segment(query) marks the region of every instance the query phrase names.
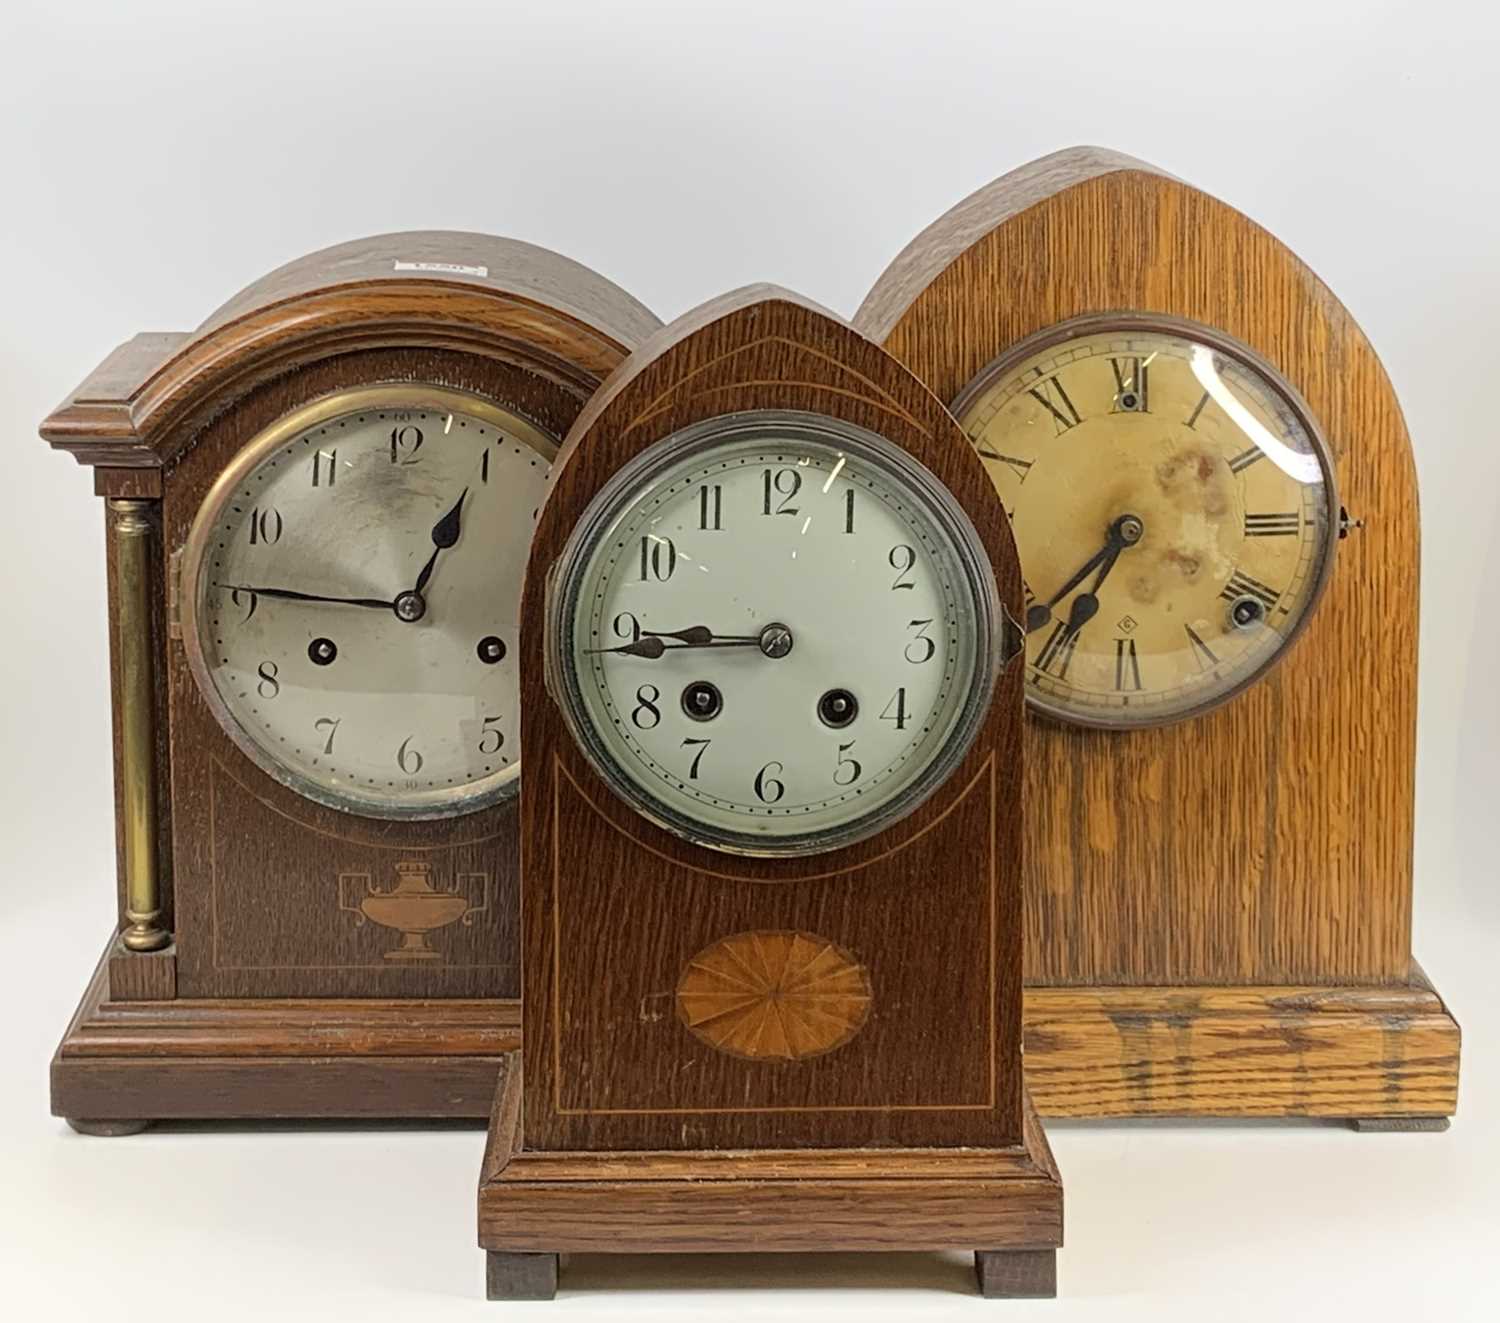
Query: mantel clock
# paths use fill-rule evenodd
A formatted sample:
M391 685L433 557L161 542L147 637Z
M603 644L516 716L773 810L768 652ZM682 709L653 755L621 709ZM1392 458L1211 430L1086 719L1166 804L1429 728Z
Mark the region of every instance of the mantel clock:
M1326 287L1281 243L1235 210L1140 161L1082 147L1048 156L981 189L919 235L876 282L855 320L949 403L1011 516L1025 581L1030 759L1026 762L1027 1077L1044 1115L1342 1116L1370 1128L1441 1126L1456 1104L1459 1028L1412 958L1411 925L1418 562L1417 492L1410 443L1390 383L1363 333Z
M1061 1184L1022 1087L1020 1067L1020 572L999 497L953 419L904 367L838 319L783 291L757 286L709 304L669 326L625 361L575 423L555 470L526 571L519 643L527 770L520 792L524 1055L503 1073L479 1195L492 1297L550 1296L559 1252L972 1248L985 1294L1050 1294L1061 1229Z
M484 1115L500 1055L517 1041L515 794L520 776L517 613L528 541L558 442L601 380L658 322L642 305L590 270L539 247L475 234L428 232L381 236L314 253L255 282L191 334L138 336L121 347L42 425L44 437L92 467L106 505L121 921L52 1065L53 1110L82 1130L118 1133L159 1117Z

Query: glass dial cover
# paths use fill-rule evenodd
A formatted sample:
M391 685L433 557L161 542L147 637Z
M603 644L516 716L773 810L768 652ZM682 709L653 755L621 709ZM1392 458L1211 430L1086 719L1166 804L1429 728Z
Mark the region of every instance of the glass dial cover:
M516 635L522 574L555 443L532 425L475 395L420 385L371 386L325 397L277 422L250 442L217 481L200 507L183 554L184 643L198 684L226 732L260 767L302 795L325 805L377 817L439 817L472 810L514 789L520 766Z
M989 366L954 403L953 410L981 456L1010 515L1026 582L1028 699L1035 709L1075 724L1119 728L1159 725L1199 714L1240 692L1273 665L1309 618L1331 568L1339 512L1329 451L1306 404L1274 370L1241 345L1205 327L1168 318L1117 314L1078 318L1027 340Z
M803 854L835 848L879 831L917 806L964 756L987 707L995 670L997 605L993 575L973 525L933 475L892 443L863 429L812 414L756 412L712 419L663 440L625 466L597 495L563 552L549 601L549 665L571 729L607 783L647 817L700 844L743 853Z

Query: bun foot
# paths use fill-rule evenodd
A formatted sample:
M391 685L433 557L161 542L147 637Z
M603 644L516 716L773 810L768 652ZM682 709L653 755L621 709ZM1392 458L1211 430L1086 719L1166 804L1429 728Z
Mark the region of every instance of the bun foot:
M486 1251L486 1294L488 1300L551 1300L556 1296L559 1256L554 1253L518 1253Z
M977 1283L980 1295L986 1298L1054 1298L1056 1294L1056 1249L1041 1250L976 1251L974 1257Z
M146 1129L153 1123L148 1120L108 1120L82 1119L67 1117L66 1122L77 1134L100 1137L119 1137L137 1134Z

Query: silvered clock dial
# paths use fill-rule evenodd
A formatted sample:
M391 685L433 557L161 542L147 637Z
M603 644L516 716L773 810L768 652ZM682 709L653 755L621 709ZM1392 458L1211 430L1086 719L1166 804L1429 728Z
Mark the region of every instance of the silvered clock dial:
M1051 328L997 359L954 403L954 411L977 448L1010 514L1026 580L1028 695L1034 708L1072 723L1133 728L1179 720L1225 701L1272 667L1309 618L1331 567L1339 510L1329 454L1308 408L1273 368L1227 337L1176 319L1119 314L1086 317Z
M554 584L548 639L551 669L571 728L606 781L642 812L683 836L720 849L801 854L831 848L874 833L916 807L965 753L988 701L997 659L994 579L971 523L930 473L884 439L851 425L803 413L751 413L714 419L667 438L620 472L596 499L565 549Z
M379 385L329 396L279 421L245 447L205 499L185 547L180 574L185 644L194 675L225 731L258 765L301 794L330 806L377 817L435 817L475 809L512 789L519 769L515 636L521 579L531 529L556 444L533 426L475 395L417 385Z

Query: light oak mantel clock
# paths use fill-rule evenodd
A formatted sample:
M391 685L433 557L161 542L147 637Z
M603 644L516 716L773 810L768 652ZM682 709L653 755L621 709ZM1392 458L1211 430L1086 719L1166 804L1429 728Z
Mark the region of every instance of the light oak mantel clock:
M519 643L527 770L520 793L524 1051L503 1072L478 1196L491 1297L550 1297L561 1251L973 1249L984 1294L1052 1294L1062 1186L1022 1086L1020 1063L1021 574L1000 499L949 413L902 365L828 312L764 285L715 300L664 329L627 360L579 417L560 456L526 570Z
M116 350L41 427L48 441L91 467L106 508L119 858L119 925L52 1064L52 1109L83 1131L121 1134L155 1118L484 1115L501 1053L517 1044L515 796L520 770L516 618L527 545L556 446L599 383L659 322L623 290L578 264L532 245L475 234L423 232L379 236L311 254L256 281L190 334L141 334Z
M1145 163L1099 148L1077 148L1041 159L980 189L914 239L873 286L855 320L950 404L1011 516L1025 578L1029 757L1026 764L1027 1079L1043 1115L1326 1116L1373 1128L1440 1128L1456 1106L1460 1030L1411 955L1419 509L1411 446L1390 382L1361 330L1328 289L1285 246L1237 211Z

